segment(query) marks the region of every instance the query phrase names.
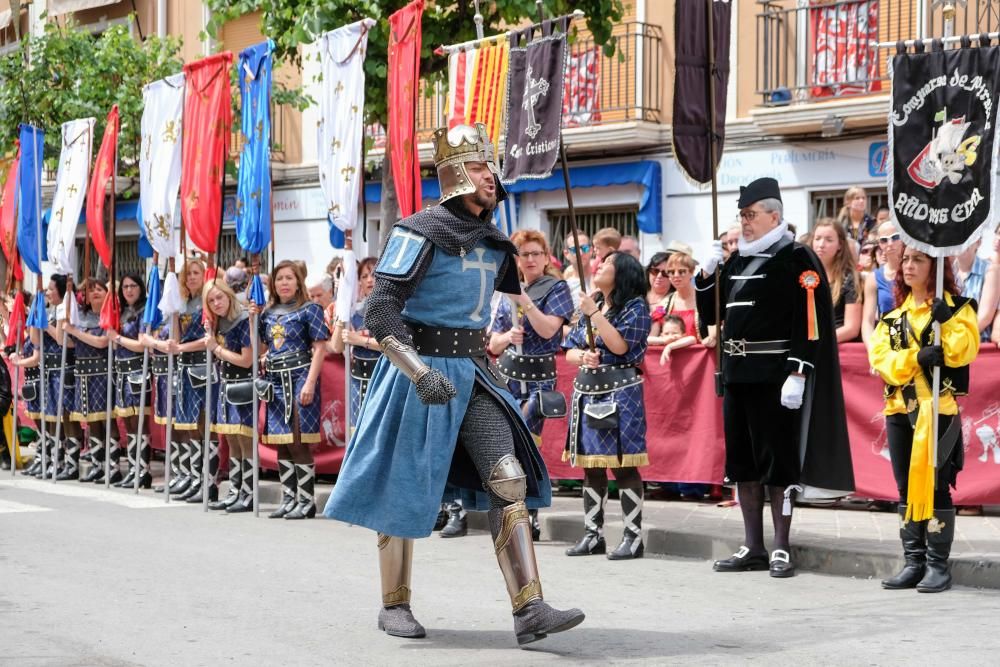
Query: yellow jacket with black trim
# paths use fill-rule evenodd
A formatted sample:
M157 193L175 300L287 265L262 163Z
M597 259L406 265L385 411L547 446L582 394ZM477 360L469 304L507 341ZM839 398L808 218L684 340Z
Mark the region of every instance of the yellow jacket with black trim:
M916 304L911 293L902 305L883 316L877 326L871 340L868 361L886 383L884 415L890 415L910 412L903 396L903 387L913 383L918 401L932 398L931 373L917 362L917 354L920 348L933 342L931 310L930 302ZM952 309L952 317L942 324L941 337L945 366L942 370L942 381L939 409L941 415L954 415L959 412L954 396L966 394L968 386L968 365L975 359L979 349L979 336L975 301L945 293L945 301Z

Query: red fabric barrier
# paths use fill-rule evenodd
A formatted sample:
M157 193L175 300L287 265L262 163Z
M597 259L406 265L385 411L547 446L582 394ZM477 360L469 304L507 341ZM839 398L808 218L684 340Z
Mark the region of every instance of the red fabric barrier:
M647 439L651 464L641 469L645 481L720 483L724 475L724 444L721 415L721 401L714 395L714 351L696 346L676 351L667 367L658 365L660 349L649 351L644 368L644 393L647 409ZM966 460L954 496L957 504L1000 504L1000 350L985 347L972 365L970 395L960 399ZM881 379L871 375L864 346L859 343L840 345L841 368L858 497L895 500L897 495L885 443ZM330 355L324 364L321 383L323 441L313 449L320 474L338 473L345 452L344 395L344 365L342 356ZM567 419L547 420L543 433L541 449L552 479L582 479L582 470L560 461L566 438ZM575 368L558 358L558 389L570 397ZM265 468L276 469L275 449L263 445L259 453ZM154 446L163 450L163 428L153 427ZM29 424L21 411L21 423Z

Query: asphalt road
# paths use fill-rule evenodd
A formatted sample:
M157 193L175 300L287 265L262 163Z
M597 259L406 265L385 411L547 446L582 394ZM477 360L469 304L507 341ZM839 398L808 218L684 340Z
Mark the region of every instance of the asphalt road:
M882 591L877 582L804 573L790 580L772 580L765 573L715 574L704 560L652 559L615 563L599 557L570 559L562 555L565 544L541 543L537 550L546 600L557 606L580 606L588 616L580 627L518 650L514 639L509 604L487 534L447 540L433 536L416 544L413 608L429 632L425 640L398 640L376 631L379 602L375 537L370 531L324 520L296 522L202 512L201 508L177 503L167 507L149 491L139 495L72 483L49 484L23 479L0 482L0 665L170 665L373 665L676 664L995 664L1000 641L990 625L1000 614L1000 597L994 592L960 588L940 595Z

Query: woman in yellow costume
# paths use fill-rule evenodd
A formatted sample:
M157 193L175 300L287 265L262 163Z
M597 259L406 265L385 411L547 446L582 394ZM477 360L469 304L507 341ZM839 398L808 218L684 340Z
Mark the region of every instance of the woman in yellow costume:
M961 297L953 276L951 262L944 260L944 299L934 298L937 262L922 251L906 247L894 287L896 308L882 317L872 337L868 360L885 382L885 420L892 467L900 498L901 536L905 565L897 575L881 582L884 589L916 588L921 592L941 592L952 586L948 561L955 530L955 510L950 493L964 460L959 408L955 397L968 393L969 365L978 353L979 341L975 300ZM935 367L940 368L941 379L937 444L933 442L933 408L932 375ZM934 345L934 322L941 324L941 344Z

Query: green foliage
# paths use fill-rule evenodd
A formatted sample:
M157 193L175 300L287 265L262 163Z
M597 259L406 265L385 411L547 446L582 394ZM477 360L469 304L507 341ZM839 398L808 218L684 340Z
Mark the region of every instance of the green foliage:
M275 62L291 62L301 66L302 46L311 43L322 33L367 17L377 21L369 36L366 63L366 114L369 121L387 124L387 56L389 36L388 16L408 4L407 0L205 0L213 16L206 30L209 35L217 36L226 21L260 10L262 14L261 33L275 41ZM428 0L422 21L421 75L431 82L442 80L447 71L447 58L432 54L439 45L463 42L476 38L473 1L437 2ZM612 56L616 47L611 35L614 24L622 19L624 9L622 0L546 0L545 5L547 19L579 9L586 13L586 28L594 35L595 43L604 45L605 55ZM535 0L485 0L480 4L484 19L484 32L487 36L501 31L501 26L517 25L526 19L537 20ZM297 101L308 104L308 100L300 96Z
M141 43L130 35L126 25L113 25L97 37L81 29L71 21L60 27L56 22L46 22L44 33L29 40L25 38L17 48L0 59L0 150L9 151L18 135L18 124L25 121L46 130L45 155L50 166L57 160L61 147L60 127L66 121L93 116L97 121L94 145L95 154L103 134L106 117L113 104L119 104L121 131L119 139L119 174L137 176L142 110L142 88L148 83L179 71L182 63L179 58L180 42L175 38L148 37ZM30 52L30 61L24 56Z

